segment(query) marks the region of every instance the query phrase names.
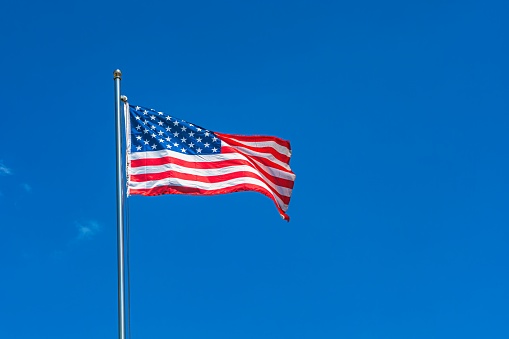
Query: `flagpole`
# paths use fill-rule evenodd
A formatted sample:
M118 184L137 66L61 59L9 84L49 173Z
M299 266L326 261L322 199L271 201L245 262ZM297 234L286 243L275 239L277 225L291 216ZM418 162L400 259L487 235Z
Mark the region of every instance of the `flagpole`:
M114 71L115 114L116 153L116 177L117 227L117 255L118 277L118 327L119 339L125 339L126 326L125 325L125 286L124 282L125 278L124 269L124 215L123 211L124 205L124 198L122 182L123 182L122 167L122 144L121 139L122 135L121 131L120 84L122 74L120 70L118 69Z

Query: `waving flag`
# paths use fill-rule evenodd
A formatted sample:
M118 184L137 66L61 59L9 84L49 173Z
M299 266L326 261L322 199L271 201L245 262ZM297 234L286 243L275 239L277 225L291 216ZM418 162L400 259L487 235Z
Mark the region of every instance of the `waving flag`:
M128 187L128 194L149 196L167 194L213 195L244 191L257 191L267 196L273 200L282 218L288 221L289 217L286 213L294 184L295 176L289 165L291 150L289 142L276 137L264 136L248 136L217 133L153 109L126 104L127 167Z

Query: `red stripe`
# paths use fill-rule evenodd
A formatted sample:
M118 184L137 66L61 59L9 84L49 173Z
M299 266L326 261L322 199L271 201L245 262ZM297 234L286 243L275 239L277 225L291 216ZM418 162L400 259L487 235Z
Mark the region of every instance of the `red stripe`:
M214 195L245 191L255 191L263 194L270 198L275 204L280 214L285 220L289 221L289 216L281 208L277 203L269 191L259 186L251 184L242 184L222 189L214 190L205 190L197 188L176 186L168 186L156 187L148 189L130 189L129 192L132 195L154 196L166 194L176 194L199 195Z
M130 180L133 182L142 182L154 180L161 180L169 178L173 178L194 181L205 183L217 183L222 182L233 179L248 177L258 179L265 183L265 180L258 175L251 172L241 171L228 174L219 175L213 176L199 176L191 174L183 173L175 171L166 171L166 172L147 174L143 174L131 175ZM283 195L269 185L267 185L272 192L281 199L284 203L288 205L291 198Z

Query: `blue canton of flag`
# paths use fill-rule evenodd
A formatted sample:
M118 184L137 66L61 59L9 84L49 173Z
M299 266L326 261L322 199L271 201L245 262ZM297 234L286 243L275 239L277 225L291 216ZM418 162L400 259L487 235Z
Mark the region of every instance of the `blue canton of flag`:
M221 141L213 132L156 110L138 106L129 105L131 116L130 122L131 140L131 153L152 151L169 150L180 153L197 155L204 154L213 154L221 152Z

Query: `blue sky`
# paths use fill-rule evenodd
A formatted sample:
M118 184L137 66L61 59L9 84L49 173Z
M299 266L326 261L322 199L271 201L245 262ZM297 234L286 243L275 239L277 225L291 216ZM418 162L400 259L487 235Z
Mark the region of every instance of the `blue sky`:
M2 118L0 141L0 334L1 338L116 338L117 331L114 114L112 73L117 67L123 71L122 90L131 103L155 108L218 132L273 135L292 141L291 165L297 177L290 208L291 223L282 221L269 198L252 192L210 197L172 196L130 198L131 244L131 331L134 338L509 338L509 245L507 131L509 126L508 3L504 1L277 1L243 2L93 1L7 2L0 5L0 43Z

